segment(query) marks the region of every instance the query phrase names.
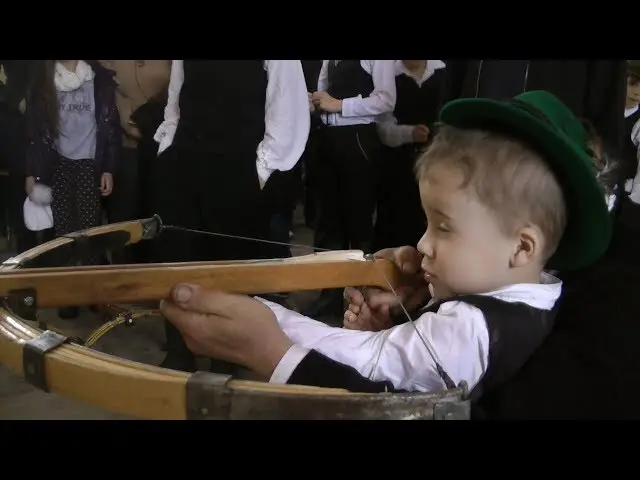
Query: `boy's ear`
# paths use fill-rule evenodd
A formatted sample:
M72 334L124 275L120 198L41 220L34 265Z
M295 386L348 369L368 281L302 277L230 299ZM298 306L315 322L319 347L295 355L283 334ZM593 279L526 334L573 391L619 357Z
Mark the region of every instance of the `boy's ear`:
M510 265L513 267L521 267L526 266L540 257L543 245L541 232L537 229L532 227L524 227L519 232L517 239L517 243L510 261Z

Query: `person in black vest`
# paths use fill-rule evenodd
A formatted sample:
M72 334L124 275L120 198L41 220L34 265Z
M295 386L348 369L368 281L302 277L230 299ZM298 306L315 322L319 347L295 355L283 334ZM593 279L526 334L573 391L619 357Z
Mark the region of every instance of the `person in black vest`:
M491 394L515 374L544 339L551 329L562 282L542 270L545 265L563 270L584 267L600 258L609 244L611 223L604 195L597 181L585 132L582 125L558 99L546 92L528 92L506 102L474 98L450 103L441 111L442 126L417 167L423 204L430 223L419 245L424 280L428 281L431 300L413 323L402 317L396 326L377 332L332 328L267 301L205 290L193 285L178 285L161 308L165 316L179 328L193 351L239 362L276 382L376 390L439 391L466 382L476 402ZM348 381L360 377L360 384Z
M587 119L613 148L619 149L623 147L622 139L627 68L625 60L452 60L447 62L447 76L445 102L457 98L486 98L501 99L510 98L524 91L537 90L545 90L555 95L572 110L577 117Z
M393 111L396 99L394 60L324 60L318 80L317 90L312 95L312 101L325 127L316 132L317 141L313 164L309 170L317 195L317 221L314 240L315 248L332 250L357 249L369 252L373 249L373 218L381 150L381 144L375 123L380 115ZM341 290L324 290L313 309L313 316L340 316L342 311Z
M377 203L374 250L392 246L415 245L423 234L426 219L421 204L418 186L414 170L415 160L430 138L442 104L445 75L445 64L439 60L397 60L396 65L396 104L393 112L381 116L378 121L378 129L384 146L382 171Z
M280 172L293 168L303 152L309 131L309 104L300 60L173 60L165 120L156 133L156 139L159 143L159 156L155 169L155 211L166 224L230 235L266 239L269 235L268 201L279 192L269 191ZM272 246L257 242L165 231L157 240L154 250L154 262L173 262L270 258L274 256ZM196 368L195 360L184 344L178 332L167 322L166 329L168 354L161 366L190 372Z

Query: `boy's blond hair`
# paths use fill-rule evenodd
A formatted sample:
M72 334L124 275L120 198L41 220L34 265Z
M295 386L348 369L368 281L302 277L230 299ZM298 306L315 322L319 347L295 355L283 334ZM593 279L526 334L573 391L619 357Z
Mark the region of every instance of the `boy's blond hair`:
M416 162L416 173L419 181L428 178L431 168L436 165L444 164L460 169L464 178L461 188L470 187L480 202L495 214L505 234L510 235L526 225L536 225L544 236L543 262L547 261L556 250L564 232L567 219L567 209L562 189L552 171L539 154L527 145L507 136L492 132L474 129L461 129L447 125L441 125L432 143L424 154Z

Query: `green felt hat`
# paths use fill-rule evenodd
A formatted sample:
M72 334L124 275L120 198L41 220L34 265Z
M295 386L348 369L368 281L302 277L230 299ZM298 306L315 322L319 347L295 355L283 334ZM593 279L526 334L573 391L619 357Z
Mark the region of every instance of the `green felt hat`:
M604 192L596 180L596 168L588 146L588 135L581 123L559 99L545 91L528 91L510 100L502 101L479 98L459 99L446 104L439 115L443 123L460 128L474 128L497 131L524 141L541 154L553 170L563 191L568 211L567 226L557 249L546 267L558 270L571 270L587 266L601 257L607 249L611 238L612 227Z

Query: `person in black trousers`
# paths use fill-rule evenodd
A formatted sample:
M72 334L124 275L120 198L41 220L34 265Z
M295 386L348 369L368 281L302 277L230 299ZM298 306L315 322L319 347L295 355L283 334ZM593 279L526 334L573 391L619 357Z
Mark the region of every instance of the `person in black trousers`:
M370 253L373 246L373 219L382 145L375 123L379 116L393 111L396 102L395 65L394 60L324 60L319 76L317 90L311 96L313 104L323 122L323 127L316 131L316 145L309 174L314 177L308 180L313 183L317 193L317 221L314 242L316 248L334 250L355 249ZM342 298L340 290L325 290L308 314L313 317L331 319L342 314Z
M159 144L159 157L155 165L154 210L166 224L230 235L263 239L269 239L269 214L267 206L270 196L276 195L278 174L294 167L303 152L309 131L309 104L300 60L173 60L165 117L155 136ZM274 257L272 245L244 240L166 231L155 241L153 260L157 262L175 262L256 259ZM192 372L196 367L195 359L174 327L166 323L167 354L162 367Z
M4 83L0 83L0 159L3 163L2 168L7 170L6 186L2 193L5 207L7 226L15 239L15 246L18 254L36 246L38 242L38 235L25 227L23 216L23 205L26 197L25 186L25 164L27 141L26 124L24 114L25 110L27 90L33 78L37 61L31 60L0 60L0 66L4 71L6 78ZM52 230L43 232L44 239L52 238L53 234Z
M382 116L377 123L382 142L384 146L382 171L380 185L378 192L374 250L395 246L416 245L425 230L426 218L421 205L419 190L414 168L415 160L433 135L442 103L445 75L445 64L439 60L397 60L396 65L396 104L393 112Z

